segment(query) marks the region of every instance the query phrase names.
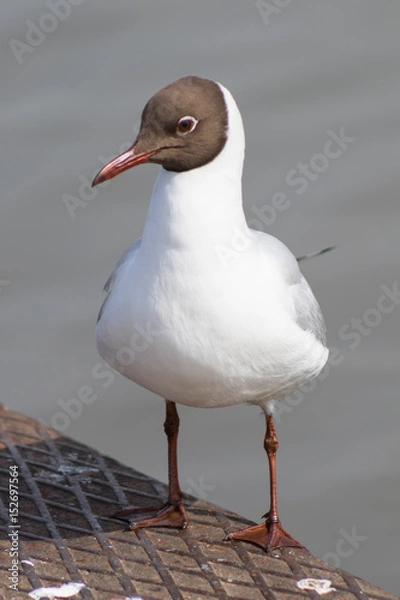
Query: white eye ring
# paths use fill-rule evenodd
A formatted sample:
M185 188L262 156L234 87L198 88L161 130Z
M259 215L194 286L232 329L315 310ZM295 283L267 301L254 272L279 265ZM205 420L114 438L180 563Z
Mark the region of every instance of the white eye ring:
M193 117L189 115L186 115L179 119L176 128L177 133L183 135L193 132L197 125L198 121L198 120ZM191 125L190 129L184 130L185 129L180 129L181 124L182 124L186 121L190 121Z

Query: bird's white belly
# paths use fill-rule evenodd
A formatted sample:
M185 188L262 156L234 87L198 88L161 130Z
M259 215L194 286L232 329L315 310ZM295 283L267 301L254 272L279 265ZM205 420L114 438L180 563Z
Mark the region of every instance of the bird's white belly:
M259 402L284 396L299 384L317 375L326 360L326 349L310 334L301 330L278 304L269 307L262 292L263 306L259 305L257 290L246 289L246 281L240 275L235 278L242 283L235 289L232 278L224 282L222 272L212 282L207 272L207 286L201 277L185 272L165 269L162 277L149 281L141 275L140 268L133 265L117 282L96 329L97 346L100 354L113 368L140 385L172 401L192 406L211 407L231 405L244 402Z

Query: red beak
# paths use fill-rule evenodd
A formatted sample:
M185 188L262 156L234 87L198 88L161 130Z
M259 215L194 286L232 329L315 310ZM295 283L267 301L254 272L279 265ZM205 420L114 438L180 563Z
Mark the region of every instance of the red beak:
M111 179L130 168L146 162L159 150L156 149L145 152L135 154L135 142L127 151L113 159L102 168L95 177L92 183L92 187Z

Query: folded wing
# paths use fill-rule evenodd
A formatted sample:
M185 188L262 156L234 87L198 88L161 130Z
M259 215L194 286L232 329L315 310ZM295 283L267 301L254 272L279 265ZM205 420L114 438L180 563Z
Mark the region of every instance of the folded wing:
M133 257L139 247L141 243L141 238L139 238L123 253L105 284L103 289L107 294L102 304L97 318L97 322L99 322L104 311L106 305L110 297L116 279L118 275L125 263Z

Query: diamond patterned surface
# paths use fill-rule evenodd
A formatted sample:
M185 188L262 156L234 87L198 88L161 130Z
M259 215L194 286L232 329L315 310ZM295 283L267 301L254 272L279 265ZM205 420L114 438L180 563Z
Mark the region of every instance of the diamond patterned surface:
M134 531L127 531L122 523L107 516L120 506L132 505L143 506L158 503L166 488L158 482L51 430L25 416L12 412L0 404L0 592L4 600L28 599L30 590L42 587L59 587L72 581L86 584L73 599L120 600L136 597L145 600L294 600L304 598L320 598L317 592L298 589L297 581L304 578L329 579L336 590L324 597L345 600L397 600L394 596L325 563L303 550L296 549L276 551L271 556L248 544L224 541L227 531L250 524L236 515L194 498L188 501L189 527L183 532L163 528ZM19 465L19 571L18 593L9 589L10 546L8 512L9 501L8 478L10 465Z

